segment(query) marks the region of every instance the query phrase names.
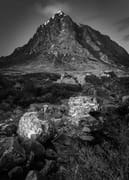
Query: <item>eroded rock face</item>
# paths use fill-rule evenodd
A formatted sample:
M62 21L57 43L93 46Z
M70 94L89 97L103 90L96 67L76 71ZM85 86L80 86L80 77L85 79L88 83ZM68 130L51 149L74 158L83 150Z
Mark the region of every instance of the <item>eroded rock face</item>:
M85 96L79 96L75 97L72 97L70 98L68 103L69 107L69 116L71 117L70 120L72 124L74 124L78 125L80 120L81 119L85 119L85 118L87 119L90 115L88 114L92 111L97 111L99 107L99 105L96 100L96 99L91 97Z
M26 158L25 152L21 145L19 143L17 139L18 138L12 137L2 137L4 138L0 138L0 170L8 170L12 168L25 162Z
M24 114L21 118L19 122L18 129L18 133L21 138L28 139L36 140L38 137L42 135L46 136L48 135L49 137L49 129L50 125L49 122L43 119L40 119L39 116L38 112L28 112Z

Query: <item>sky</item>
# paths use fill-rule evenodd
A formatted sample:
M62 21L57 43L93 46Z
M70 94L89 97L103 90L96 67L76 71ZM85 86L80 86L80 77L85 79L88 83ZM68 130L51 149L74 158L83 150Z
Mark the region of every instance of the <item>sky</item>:
M27 43L34 34L39 25L43 24L47 20L55 13L59 10L63 10L66 14L70 15L73 20L78 23L85 24L89 25L102 33L110 36L114 40L122 46L129 52L129 0L0 0L0 56L5 56L11 54L15 48L22 46Z

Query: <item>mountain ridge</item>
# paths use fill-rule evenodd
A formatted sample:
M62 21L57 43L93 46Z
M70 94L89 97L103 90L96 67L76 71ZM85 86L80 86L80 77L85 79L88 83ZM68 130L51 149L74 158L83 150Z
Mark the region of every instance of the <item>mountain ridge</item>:
M40 67L43 71L47 69L55 69L79 71L84 71L89 69L93 70L99 68L99 70L116 69L116 68L120 69L129 67L129 55L123 47L119 46L115 41L111 40L109 36L101 34L100 32L87 25L77 24L72 20L70 16L66 15L63 11L58 12L46 22L38 27L37 31L34 35L28 42L28 43L21 47L15 49L13 53L6 57L0 59L0 64L2 68L10 68L14 67L17 69L21 68L19 66L31 68L35 67L39 68Z

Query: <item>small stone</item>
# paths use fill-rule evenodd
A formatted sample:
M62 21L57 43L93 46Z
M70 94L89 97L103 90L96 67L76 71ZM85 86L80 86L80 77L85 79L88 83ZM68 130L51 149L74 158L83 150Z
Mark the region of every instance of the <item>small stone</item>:
M84 141L93 141L94 139L94 137L89 135L83 135L79 136L80 139Z
M58 156L57 157L57 153L53 150L51 149L47 149L45 154L45 158L48 159L52 160L56 160Z
M52 160L48 161L50 160L46 160L46 163L44 167L40 172L42 176L46 176L48 174L52 171L56 169L56 162Z
M13 180L17 178L21 178L22 174L23 176L23 171L22 167L18 166L16 167L13 168L13 169L8 172L8 175L11 180Z
M34 160L34 156L35 156L33 152L32 151L28 154L27 158L26 167L27 169L30 168Z
M85 126L82 130L82 132L90 133L91 132L90 128L86 127Z
M45 150L44 146L37 141L35 140L36 141L28 140L23 140L22 143L22 145L24 148L28 157L27 159L28 159L26 166L28 167L36 161L36 162L40 160L43 161L44 161L45 151Z
M126 103L129 102L129 95L125 95L127 96L123 96L122 99L122 103Z
M36 171L32 170L30 171L29 172L26 177L25 180L43 180L41 175L39 175L41 174Z

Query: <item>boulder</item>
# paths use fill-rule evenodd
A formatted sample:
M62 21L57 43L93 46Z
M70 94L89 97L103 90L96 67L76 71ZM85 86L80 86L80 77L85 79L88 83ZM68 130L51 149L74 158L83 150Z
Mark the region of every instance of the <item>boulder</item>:
M77 96L75 97L71 97L68 102L69 112L68 110L68 115L64 120L64 126L59 129L58 127L58 133L60 131L64 136L68 136L69 138L76 139L80 139L86 141L91 141L95 138L92 136L92 132L100 130L101 127L101 123L99 119L94 117L89 113L98 111L99 107L99 104L98 104L96 99L92 97L88 96Z
M99 107L99 104L98 104L96 99L92 97L86 96L78 96L76 97L72 97L70 98L68 103L69 109L69 116L71 117L70 120L72 124L77 125L79 124L80 119L87 117L88 117L90 112L93 111L97 111Z
M31 151L34 152L35 158L38 159L42 160L43 159L45 154L45 150L44 146L37 141L33 141L31 145Z
M79 138L80 139L83 141L93 141L94 139L94 137L90 135L86 134L84 135L80 135Z
M43 143L44 142L51 136L51 124L48 120L43 117L45 116L41 116L41 114L37 112L28 112L24 114L21 118L18 125L18 134L21 138L25 140L29 139L32 140L37 140L40 136L40 141L41 139Z
M21 143L25 150L27 155L30 156L30 153L31 151L34 157L32 157L36 159L43 160L44 159L45 151L45 149L43 145L39 142L35 140L36 141L32 140L34 141L30 140L25 140L21 142Z
M25 162L26 158L25 152L21 145L19 143L17 139L18 138L12 137L2 137L4 138L0 138L0 170L5 170L3 171L8 170L16 166L23 164Z

